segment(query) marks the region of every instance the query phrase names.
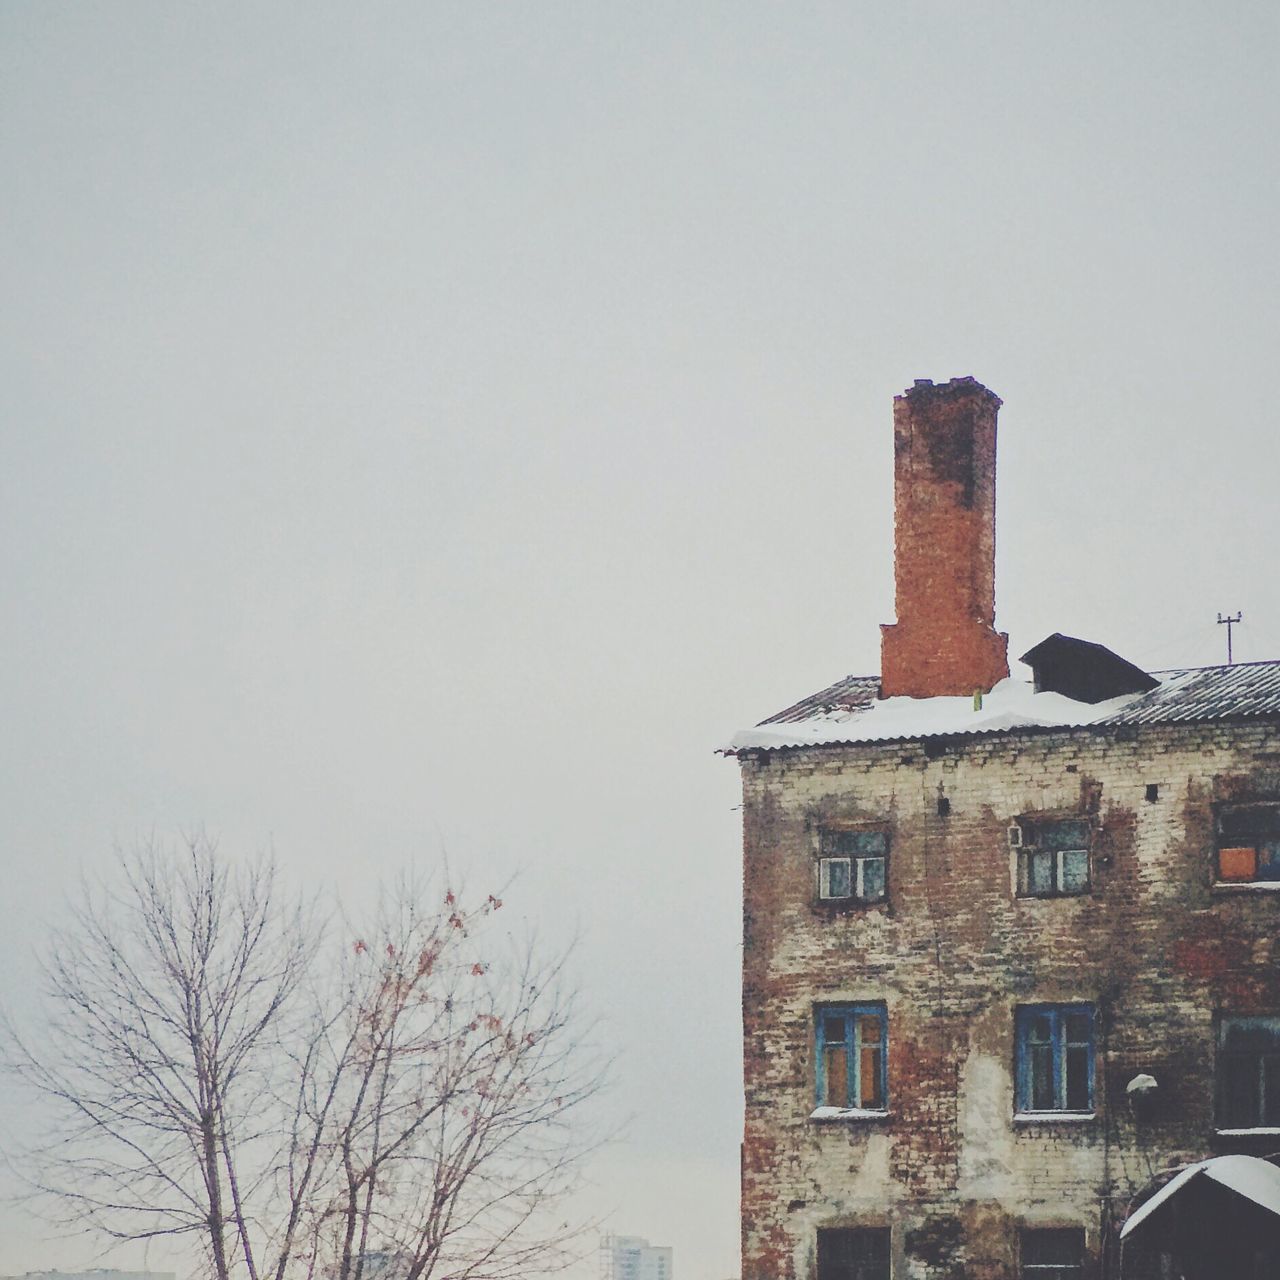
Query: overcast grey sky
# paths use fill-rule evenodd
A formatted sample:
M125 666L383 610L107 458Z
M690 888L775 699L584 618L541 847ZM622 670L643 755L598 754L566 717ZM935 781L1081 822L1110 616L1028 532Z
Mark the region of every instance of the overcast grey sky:
M0 496L4 737L0 821L6 880L0 997L22 1004L43 930L78 871L143 836L203 824L233 853L273 846L290 875L349 887L445 849L475 885L522 871L510 899L557 939L579 930L582 983L620 1055L614 1103L632 1116L628 1139L595 1166L595 1202L613 1228L674 1245L680 1280L723 1280L737 1270L739 832L735 767L712 753L734 730L847 673L877 670L879 623L892 620L891 400L915 378L972 374L1001 395L997 610L1015 655L1056 629L1099 641L1150 667L1223 660L1218 611L1243 610L1237 657L1278 659L1276 390L1280 18L1273 3L728 3L102 4L0 4L0 163L3 240ZM81 1262L84 1246L44 1241L20 1211L0 1210L0 1272Z

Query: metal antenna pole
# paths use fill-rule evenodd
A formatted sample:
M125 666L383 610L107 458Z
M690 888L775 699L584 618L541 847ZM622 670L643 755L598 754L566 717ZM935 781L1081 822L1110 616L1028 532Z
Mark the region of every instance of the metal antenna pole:
M1217 623L1227 625L1228 666L1233 664L1232 631L1232 626L1242 620L1242 612L1238 611L1233 617L1229 615L1225 617L1219 612L1217 616Z

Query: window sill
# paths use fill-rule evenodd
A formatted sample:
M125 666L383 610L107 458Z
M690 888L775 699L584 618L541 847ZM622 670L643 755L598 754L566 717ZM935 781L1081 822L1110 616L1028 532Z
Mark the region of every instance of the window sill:
M1078 890L1064 891L1051 891L1040 893L1017 893L1015 896L1018 901L1048 901L1065 899L1086 898L1093 896L1093 891L1091 887Z
M1280 892L1280 881L1253 881L1249 882L1213 882L1212 891L1216 894L1228 894L1271 893Z
M1018 1112L1013 1115L1013 1123L1017 1125L1050 1124L1068 1123L1069 1124L1090 1123L1096 1120L1097 1112L1039 1111L1035 1112Z
M1280 1127L1262 1126L1246 1128L1221 1128L1215 1129L1215 1135L1221 1137L1247 1137L1251 1136L1268 1137L1280 1136Z
M857 1121L880 1120L888 1118L889 1112L885 1109L843 1108L828 1106L819 1106L809 1115L809 1120L820 1123L827 1123L847 1121Z

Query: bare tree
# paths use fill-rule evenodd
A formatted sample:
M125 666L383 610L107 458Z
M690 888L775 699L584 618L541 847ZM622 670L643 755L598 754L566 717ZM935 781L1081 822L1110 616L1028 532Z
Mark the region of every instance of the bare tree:
M470 909L451 889L438 898L403 881L383 902L376 932L352 940L346 1009L329 1079L335 1080L326 1133L333 1160L313 1228L313 1248L338 1280L369 1280L367 1262L372 1251L403 1280L425 1280L445 1273L453 1280L496 1280L554 1269L575 1234L551 1211L574 1185L584 1151L584 1133L574 1114L600 1087L600 1067L585 1047L559 962L541 960L533 941L501 940L490 919L503 905L494 894Z
M214 1280L282 1280L319 1275L329 1280L504 1280L558 1269L579 1231L557 1212L594 1140L578 1114L602 1085L602 1065L585 1047L562 963L494 925L503 902L494 894L469 907L448 886L404 880L384 895L371 929L318 928L296 898L283 897L270 862L236 870L206 841L194 840L177 856L154 848L120 860L118 882L88 886L52 945L45 968L46 1021L35 1035L8 1034L10 1065L56 1111L57 1137L29 1156L35 1188L58 1217L114 1239L186 1238L199 1242Z
M56 1130L24 1161L52 1214L116 1239L191 1238L201 1245L213 1276L226 1280L241 1263L255 1276L251 1222L263 1188L259 1151L270 1144L269 1121L252 1102L273 1087L274 1046L296 996L314 944L301 907L280 900L274 868L268 860L235 870L219 859L212 844L198 837L176 853L152 847L118 861L118 879L86 883L48 951L44 967L44 1023L25 1039L8 1026L9 1065L48 1102Z

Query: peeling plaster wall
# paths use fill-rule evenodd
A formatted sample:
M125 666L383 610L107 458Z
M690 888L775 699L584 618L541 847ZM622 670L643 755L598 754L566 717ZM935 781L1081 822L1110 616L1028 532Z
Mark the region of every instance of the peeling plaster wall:
M1215 1014L1280 1011L1280 894L1214 890L1212 804L1223 799L1280 798L1280 726L1253 723L1002 734L938 744L903 743L781 751L744 757L744 1048L746 1111L742 1166L743 1280L807 1280L815 1274L816 1231L822 1226L892 1226L895 1277L1013 1277L1018 1225L1080 1225L1096 1262L1107 1223L1158 1170L1190 1158L1258 1147L1214 1137L1212 1110ZM1098 1008L1094 1119L1014 1121L1014 1008L1020 1003L1088 1001ZM814 1005L885 1001L889 1028L889 1115L883 1118L815 1123ZM1094 822L1090 893L1059 899L1018 899L1007 830L1013 818L1034 813L1088 813ZM817 902L817 839L825 823L883 822L891 834L887 902L844 910ZM1123 1087L1140 1070L1161 1082L1154 1116L1135 1126Z

